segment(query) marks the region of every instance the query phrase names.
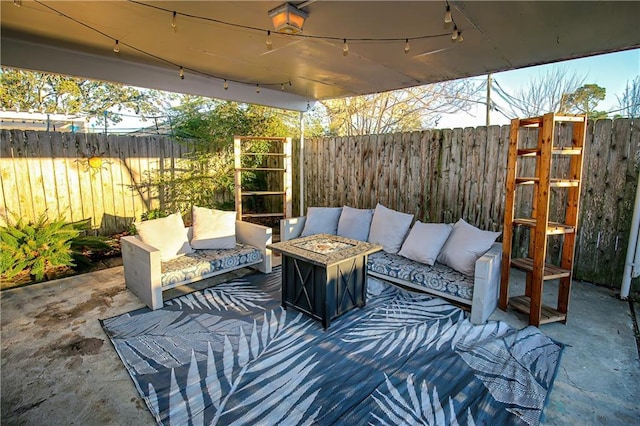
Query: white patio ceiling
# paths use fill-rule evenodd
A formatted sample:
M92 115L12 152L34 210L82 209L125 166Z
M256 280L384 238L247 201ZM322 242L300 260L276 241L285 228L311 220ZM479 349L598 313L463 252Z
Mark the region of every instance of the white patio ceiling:
M267 11L283 3L276 1L140 1L39 1L23 0L19 8L11 1L1 1L1 65L117 82L138 86L247 102L303 111L316 100L373 93L615 51L640 47L640 2L549 2L480 2L450 1L454 21L465 40L460 43L451 40L452 25L443 23L446 2L439 1L291 1L309 14L302 34L311 38L272 34L273 50L266 50L266 32L273 29ZM177 11L176 31L171 27L172 11ZM347 39L349 54L343 56L343 39ZM118 55L113 50L116 38L121 46ZM179 79L179 66L185 69L185 79ZM408 53L404 52L406 38L411 46ZM224 90L224 79L228 80L229 88Z

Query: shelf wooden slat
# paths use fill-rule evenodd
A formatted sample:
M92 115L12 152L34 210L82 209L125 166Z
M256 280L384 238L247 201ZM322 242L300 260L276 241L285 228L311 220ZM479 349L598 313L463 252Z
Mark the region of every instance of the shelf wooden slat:
M578 123L586 121L584 115L575 115L567 114L569 115L561 114L553 114L553 122L567 122ZM536 117L532 117L521 119L519 121L520 128L521 127L541 126L543 121L544 116L540 116Z
M552 178L550 182L550 187L559 187L557 188L566 187L576 187L580 185L580 180L574 179L568 179ZM535 177L517 177L516 180L516 184L523 185L531 185L539 182L539 178Z
M543 280L549 280L562 278L571 276L571 271L569 271L553 265L545 263L545 266L543 274ZM512 258L511 261L511 266L512 266L527 272L533 272L533 259L529 258Z
M258 167L254 167L252 168L239 168L236 170L243 171L286 171L286 169L284 168L276 168Z
M585 116L583 115L555 115L554 117L554 121L557 122L571 122L576 123L585 122Z
M283 191L244 191L240 194L243 196L264 195L284 195L287 193Z
M283 153L245 153L247 152L239 154L242 156L272 156L283 157L287 155Z
M581 155L582 153L582 148L580 147L554 147L552 150L552 154L555 155Z
M546 305L542 305L541 310L540 324L552 323L553 322L565 321L567 316L566 314ZM509 305L515 309L528 315L530 311L530 298L526 296L517 296L509 299Z
M537 126L541 125L543 117L532 117L528 118L520 119L519 122L520 127L526 127Z
M558 235L574 233L575 231L575 226L553 222L547 222L547 228L546 235ZM536 226L536 219L530 218L518 218L513 220L513 225L520 225L527 226L533 228Z
M552 155L582 155L582 147L554 147L552 150ZM540 153L540 148L523 148L517 150L517 155L523 157L534 156Z

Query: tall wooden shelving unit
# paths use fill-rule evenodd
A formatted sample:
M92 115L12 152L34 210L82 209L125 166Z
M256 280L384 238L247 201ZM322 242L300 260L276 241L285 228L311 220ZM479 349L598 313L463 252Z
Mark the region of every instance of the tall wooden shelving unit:
M266 218L277 217L286 218L292 215L292 189L291 170L292 166L291 155L291 138L275 137L262 137L234 136L234 158L235 206L238 221L248 218ZM243 213L243 199L248 196L257 197L281 197L282 208L278 212ZM247 191L242 188L242 172L263 172L278 175L277 177L272 176L268 181L277 182L278 187L257 191ZM242 143L246 141L261 141L272 142L276 148L268 152L246 152ZM264 164L258 167L243 167L243 157L254 157L258 156L266 159Z
M587 122L586 116L564 115L550 113L540 117L512 120L511 124L507 166L502 268L499 307L505 311L509 304L515 309L529 314L529 324L536 326L546 323L560 321L566 324L571 286L575 244L577 230L583 159ZM549 207L552 188L566 189L566 205L563 223L549 221ZM531 209L531 217L515 218L516 189L522 185L533 185ZM512 258L513 235L515 226L522 226L529 229L529 239L528 256L521 258ZM525 295L509 298L509 279L511 266L526 271L526 282ZM557 307L553 308L542 304L543 286L545 281L559 279ZM560 267L547 263L548 236L562 238ZM571 146L558 146L555 138L560 122L573 126ZM538 128L537 146L530 148L520 147L521 128ZM519 167L519 161L526 157L535 157L535 176L517 176L523 167ZM563 177L552 176L554 160L563 156L569 156L568 168Z

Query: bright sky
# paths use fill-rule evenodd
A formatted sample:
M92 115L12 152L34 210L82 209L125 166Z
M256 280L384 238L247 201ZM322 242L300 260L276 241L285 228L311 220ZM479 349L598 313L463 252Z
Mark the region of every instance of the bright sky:
M569 72L573 72L580 77L586 75L585 84L596 84L606 89L606 99L598 104L597 110L609 111L615 109L618 103L616 96L621 96L628 82L640 75L640 49L631 50L566 61L553 64L543 65L493 74L493 78L508 92L513 93L518 89L519 85L526 84L532 79L546 74L548 70L558 67ZM438 128L471 127L486 125L486 111L484 106L478 106L472 114L460 113L443 117L438 124ZM491 111L491 124L509 124L509 119L495 111ZM499 97L493 99L500 105Z

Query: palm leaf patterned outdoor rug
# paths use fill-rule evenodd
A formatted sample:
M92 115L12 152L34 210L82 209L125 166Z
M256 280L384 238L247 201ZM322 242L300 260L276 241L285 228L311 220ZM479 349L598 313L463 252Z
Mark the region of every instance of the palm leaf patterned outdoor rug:
M354 310L333 321L327 331L317 322L292 310L284 311L280 304L280 272L277 268L271 275L255 274L166 302L161 310L151 311L146 308L106 320L101 323L158 424L282 425L449 424L538 424L558 368L563 347L533 327L517 330L502 322L492 322L476 327L465 319L465 312L438 298L406 291L370 278L366 308Z

